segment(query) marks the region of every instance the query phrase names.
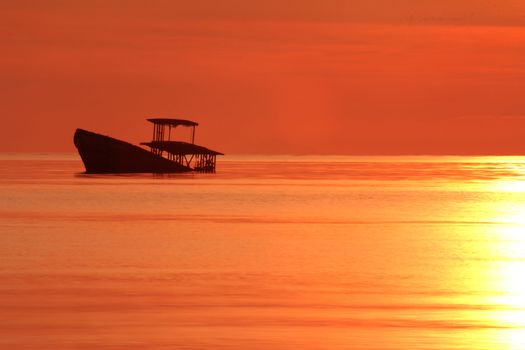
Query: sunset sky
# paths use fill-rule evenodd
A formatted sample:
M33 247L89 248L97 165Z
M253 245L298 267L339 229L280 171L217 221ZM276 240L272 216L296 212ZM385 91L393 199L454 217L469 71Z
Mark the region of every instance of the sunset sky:
M290 154L525 154L525 0L268 0L264 1L216 0L173 1L165 0L91 0L87 1L0 0L0 6L0 93L1 130L0 151L74 151L72 140L74 130L78 127L138 143L151 138L151 125L143 119L151 117L178 117L199 121L196 142L227 153Z

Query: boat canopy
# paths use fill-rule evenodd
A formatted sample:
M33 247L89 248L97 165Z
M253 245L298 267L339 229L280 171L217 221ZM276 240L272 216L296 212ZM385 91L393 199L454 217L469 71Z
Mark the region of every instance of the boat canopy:
M198 123L197 123L193 121L181 119L163 118L149 118L151 119L146 119L150 122L157 125L167 125L172 127L176 127L180 125L189 127L193 127L198 126Z
M179 141L155 141L151 142L144 142L140 144L143 145L148 146L155 149L177 155L223 155L222 153L215 151L209 149L205 147L197 145Z
M195 130L198 123L189 120L165 118L152 118L147 120L153 124L153 137L151 142L144 142L140 144L150 147L150 151L154 154L161 157L166 153L165 157L169 160L196 171L207 172L214 172L216 164L216 156L224 154L195 144ZM191 128L191 143L179 141L171 141L171 129L180 125Z

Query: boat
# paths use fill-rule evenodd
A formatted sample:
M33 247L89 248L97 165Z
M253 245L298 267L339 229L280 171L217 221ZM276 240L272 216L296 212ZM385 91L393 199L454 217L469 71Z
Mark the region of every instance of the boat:
M82 129L77 129L74 134L74 143L84 164L86 173L97 174L128 173L171 173L196 172L216 172L216 157L224 154L199 145L195 144L195 129L199 123L183 119L161 118L146 119L153 124L153 139L149 142L143 142L139 145L146 146L150 150L118 139ZM191 142L171 140L172 130L178 127L191 127Z

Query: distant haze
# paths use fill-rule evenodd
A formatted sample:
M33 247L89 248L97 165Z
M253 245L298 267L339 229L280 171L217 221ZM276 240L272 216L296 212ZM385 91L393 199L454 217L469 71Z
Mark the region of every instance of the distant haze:
M150 117L175 117L196 120L201 125L197 130L197 142L226 153L301 154L525 154L525 0L333 0L201 1L135 0L44 1L4 0L0 6L0 111L2 120L0 151L73 151L72 132L79 127L136 143L151 138L151 125L143 120Z

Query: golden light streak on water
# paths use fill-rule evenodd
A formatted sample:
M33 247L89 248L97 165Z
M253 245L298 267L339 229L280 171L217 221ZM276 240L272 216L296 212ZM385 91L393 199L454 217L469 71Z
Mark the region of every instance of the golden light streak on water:
M490 314L490 322L503 328L498 334L499 339L503 349L514 350L523 349L525 345L525 204L512 203L507 205L503 204L498 210L501 214L497 217L490 219L496 222L502 222L506 224L498 225L495 238L491 246L495 256L500 258L493 262L494 268L489 274L490 278L488 284L493 293L488 302L496 306ZM499 188L504 191L517 192L523 192L525 188L523 180L498 184Z
M525 192L525 181L500 181L493 185L493 190L500 192L510 192L521 193Z

